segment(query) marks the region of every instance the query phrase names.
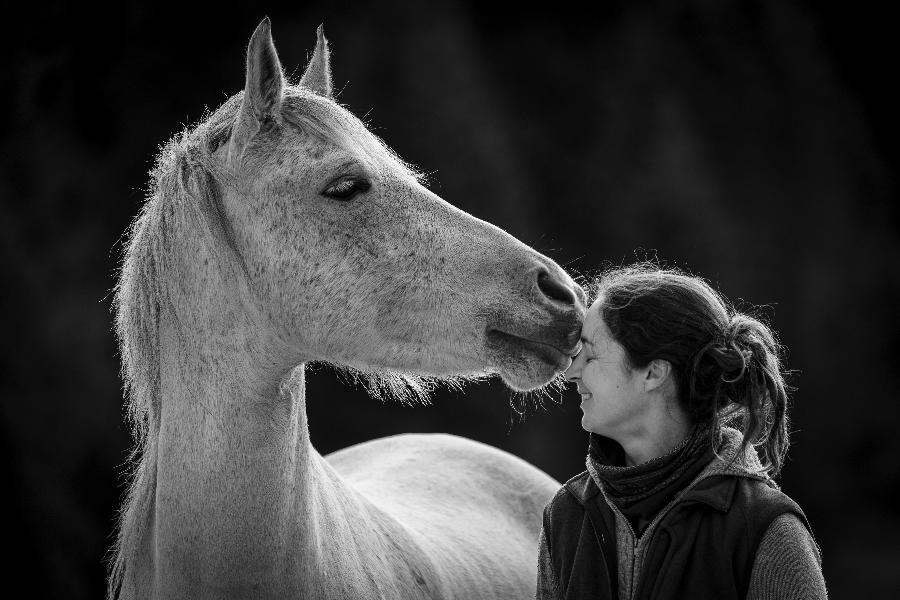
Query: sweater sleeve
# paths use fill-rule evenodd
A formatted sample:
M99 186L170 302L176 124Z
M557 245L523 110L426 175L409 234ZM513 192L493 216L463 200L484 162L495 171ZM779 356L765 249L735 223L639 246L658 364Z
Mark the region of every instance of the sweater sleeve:
M780 516L771 523L759 546L755 560L747 596L747 600L827 600L827 593L822 572L820 551L811 534L796 515L788 513Z
M558 584L556 576L554 572L544 528L542 526L540 534L538 563L537 582L535 597L536 600L558 600L559 596Z

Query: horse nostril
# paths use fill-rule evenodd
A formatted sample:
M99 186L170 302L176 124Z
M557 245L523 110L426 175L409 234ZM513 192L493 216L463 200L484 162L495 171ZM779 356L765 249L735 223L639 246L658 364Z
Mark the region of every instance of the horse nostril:
M576 298L573 290L561 282L555 279L547 271L541 271L538 276L538 287L544 295L552 299L567 305L576 305Z

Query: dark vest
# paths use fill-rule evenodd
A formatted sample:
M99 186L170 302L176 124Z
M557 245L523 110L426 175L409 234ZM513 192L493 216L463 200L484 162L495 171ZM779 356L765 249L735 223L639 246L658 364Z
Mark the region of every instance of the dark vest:
M745 599L758 547L772 521L784 513L794 513L809 530L807 519L799 506L785 494L766 482L751 478L729 475L711 475L697 482L655 527L638 580L634 582L634 599ZM561 597L567 600L582 599L618 600L617 582L615 517L592 478L585 472L568 481L545 509L543 526Z

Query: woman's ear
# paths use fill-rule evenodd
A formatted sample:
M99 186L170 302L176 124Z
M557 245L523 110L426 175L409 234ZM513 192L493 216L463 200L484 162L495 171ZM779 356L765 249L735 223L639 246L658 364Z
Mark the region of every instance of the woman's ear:
M653 359L648 366L644 381L644 388L646 392L650 392L662 389L670 379L671 365L668 361L659 359Z

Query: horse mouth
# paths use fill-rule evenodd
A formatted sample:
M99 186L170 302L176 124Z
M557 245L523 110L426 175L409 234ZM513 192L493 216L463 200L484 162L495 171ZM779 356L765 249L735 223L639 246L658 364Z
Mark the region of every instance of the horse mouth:
M576 352L574 348L569 352L550 343L520 336L496 329L491 329L486 332L489 345L501 350L505 354L519 360L525 360L529 357L535 357L547 365L553 367L554 371L561 371L568 368Z

